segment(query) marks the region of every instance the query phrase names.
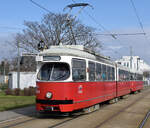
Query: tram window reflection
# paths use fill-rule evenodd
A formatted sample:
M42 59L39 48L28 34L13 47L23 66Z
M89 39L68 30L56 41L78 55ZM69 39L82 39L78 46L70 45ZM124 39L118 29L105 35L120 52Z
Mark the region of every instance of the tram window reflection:
M86 61L81 59L72 59L72 79L75 81L85 81L86 79Z
M39 80L50 81L58 81L65 80L69 77L70 73L69 66L67 63L45 63L41 68L37 76L37 77Z
M95 81L95 63L90 61L89 60L88 66L89 64L89 81Z

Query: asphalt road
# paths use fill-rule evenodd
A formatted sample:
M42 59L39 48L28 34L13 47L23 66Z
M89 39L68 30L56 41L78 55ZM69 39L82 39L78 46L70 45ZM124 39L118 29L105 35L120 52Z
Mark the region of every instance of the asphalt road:
M30 107L25 107L11 110L7 111L0 112L0 122L3 122L9 120L14 120L16 118L21 118L23 116L27 116L35 114L36 112L35 106L28 106Z

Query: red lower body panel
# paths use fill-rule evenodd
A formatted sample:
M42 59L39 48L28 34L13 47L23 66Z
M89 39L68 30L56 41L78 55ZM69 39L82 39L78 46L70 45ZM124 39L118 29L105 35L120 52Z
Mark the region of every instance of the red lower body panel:
M131 81L131 91L134 92L140 90L144 89L143 88L143 81Z
M130 82L128 81L129 82L125 81L121 81L123 82L117 82L117 97L129 94L131 92L130 87Z
M38 111L43 111L49 109L49 110L65 112L70 112L76 110L85 108L104 101L112 99L115 97L116 97L116 82L71 82L67 83L63 82L64 83L59 83L49 82L51 83L45 82L37 82L37 96L36 94L37 102L36 107ZM53 95L51 99L47 99L45 96L47 92L51 92Z
M134 91L141 90L143 87L143 82L141 81L129 81L115 82L111 81L113 82L56 82L37 82L37 93L36 98L37 100L36 105L36 109L39 111L43 111L48 110L52 111L69 112L76 110L82 109L108 100L128 94L132 91ZM52 94L52 98L50 99L46 98L46 94L47 92L51 92Z

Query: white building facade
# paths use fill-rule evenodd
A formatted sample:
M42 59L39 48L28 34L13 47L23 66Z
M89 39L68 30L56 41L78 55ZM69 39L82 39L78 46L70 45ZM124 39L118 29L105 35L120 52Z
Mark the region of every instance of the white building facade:
M36 87L36 72L20 72L20 89L22 89L32 87ZM9 84L8 85L10 89L14 89L17 88L17 72L10 72L9 74L9 78L8 82Z
M116 63L120 64L134 70L136 70L144 72L150 72L150 67L147 63L142 60L141 60L139 56L123 56L122 58L116 61ZM150 85L150 78L148 77L143 77L144 84L147 86L148 85Z
M115 61L117 62L117 63L132 69L135 70L144 71L142 72L146 71L150 71L150 67L147 63L142 60L141 60L139 56L124 56L120 59Z

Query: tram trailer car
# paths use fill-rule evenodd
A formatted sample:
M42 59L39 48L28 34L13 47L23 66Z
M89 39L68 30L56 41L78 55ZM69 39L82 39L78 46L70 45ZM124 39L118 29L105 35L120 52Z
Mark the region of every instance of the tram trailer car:
M116 85L117 84L116 86L117 90L117 97L123 96L129 94L131 91L131 87L130 83L131 84L130 80L130 76L129 72L130 74L129 68L125 67L121 65L117 65L116 67L117 73L117 77L116 75L117 79Z
M36 107L37 111L41 112L46 111L71 112L77 110L84 109L93 106L102 102L110 100L130 93L131 92L130 85L129 81L121 82L117 82L117 74L122 67L117 67L115 63L106 58L102 56L96 55L84 49L83 46L54 46L49 49L42 52L37 56L37 60L38 64L37 69L37 82L36 103Z
M131 93L134 93L138 91L139 93L143 88L143 73L139 71L135 71L131 70L130 73L130 79L131 85L130 83L131 88L130 86L131 90Z

